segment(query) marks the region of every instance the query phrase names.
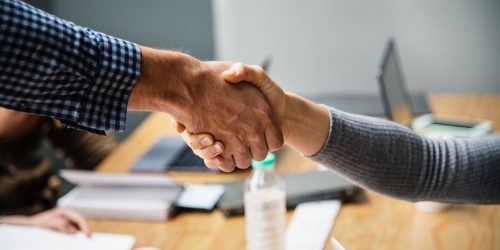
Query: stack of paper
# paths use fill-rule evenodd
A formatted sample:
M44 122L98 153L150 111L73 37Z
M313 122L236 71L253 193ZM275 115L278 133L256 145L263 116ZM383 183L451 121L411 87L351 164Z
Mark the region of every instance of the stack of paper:
M67 180L78 185L78 186L59 200L58 205L62 207L66 207L74 209L80 212L88 218L103 219L132 220L139 220L160 221L168 219L175 206L175 202L183 190L182 186L176 183L169 178L165 176L138 174L118 174L65 170L60 174Z
M129 250L132 248L135 241L134 237L129 235L112 234L106 233L93 233L91 237L88 238L80 232L74 235L64 234L41 228L19 226L7 225L0 225L0 249L5 250L31 250L35 249L40 250L85 250L89 249L96 250Z

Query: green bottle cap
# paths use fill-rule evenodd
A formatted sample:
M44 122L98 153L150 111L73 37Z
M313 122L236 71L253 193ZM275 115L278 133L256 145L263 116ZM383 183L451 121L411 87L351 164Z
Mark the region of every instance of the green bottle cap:
M252 160L252 167L256 169L270 168L275 166L275 154L273 153L268 153L267 157L262 161L256 161Z

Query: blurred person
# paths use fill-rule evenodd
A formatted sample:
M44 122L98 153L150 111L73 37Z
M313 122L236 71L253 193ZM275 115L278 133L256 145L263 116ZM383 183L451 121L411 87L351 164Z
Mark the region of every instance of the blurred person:
M245 65L238 63L223 73L225 79L232 83L250 82L259 88L274 108L283 127L285 142L309 158L326 166L362 186L393 197L414 201L439 201L453 203L500 203L500 135L491 135L479 138L431 138L416 134L408 128L387 120L347 113L334 108L320 105L297 95L285 91L279 86L258 66ZM208 167L218 167L221 157L220 152L224 151L224 144L207 133L192 134L180 123L173 121L178 131L182 133L184 139L205 162Z
M110 154L117 144L112 136L101 136L73 129L63 127L59 123L52 119L0 108L0 215L31 215L54 207L60 194L61 181L57 176L57 172L49 160L40 153L42 142L46 143L58 157L62 158L68 167L77 169L92 170L106 157Z

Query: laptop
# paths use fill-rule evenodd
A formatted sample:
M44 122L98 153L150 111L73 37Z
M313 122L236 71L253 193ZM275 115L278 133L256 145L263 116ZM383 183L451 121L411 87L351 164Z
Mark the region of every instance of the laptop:
M217 172L220 170L207 168L204 163L203 159L194 154L188 145L184 142L180 136L167 136L159 138L153 146L136 162L129 168L130 172L169 172L173 171L184 172Z
M492 125L490 121L452 116L437 115L432 113L420 115L416 115L412 104L403 73L395 41L390 38L385 48L382 60L377 70L377 77L387 117L397 123L408 126L418 133L433 136L444 136L465 137L478 136L490 133L492 129Z
M295 173L282 176L286 189L286 202L287 208L294 208L301 203L305 202L336 199L340 199L344 202L356 202L363 198L363 190L351 182L331 171L314 171L310 172ZM217 205L218 209L227 217L244 214L244 179L239 181L219 183L225 187L225 191Z

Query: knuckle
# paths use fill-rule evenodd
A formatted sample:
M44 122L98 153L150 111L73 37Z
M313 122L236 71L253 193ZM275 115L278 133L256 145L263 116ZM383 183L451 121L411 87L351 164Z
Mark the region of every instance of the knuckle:
M261 74L265 73L265 70L259 65L253 65L253 68L257 74Z
M248 134L248 136L247 136L249 141L253 143L251 144L260 144L261 141L263 141L262 135L261 134L263 133L259 133L260 131L259 132L255 131L253 132Z

